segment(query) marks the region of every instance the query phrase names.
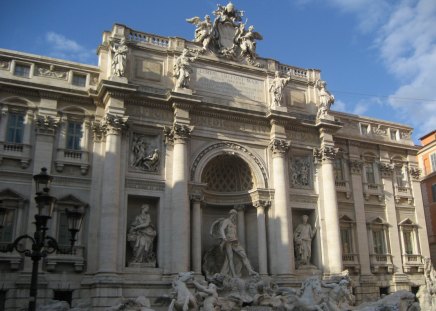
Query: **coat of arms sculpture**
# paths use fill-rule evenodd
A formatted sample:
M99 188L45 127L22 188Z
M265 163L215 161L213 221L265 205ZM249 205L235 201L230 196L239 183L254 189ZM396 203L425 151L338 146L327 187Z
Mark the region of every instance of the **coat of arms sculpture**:
M186 20L196 26L194 42L200 43L203 47L202 52L210 51L219 57L240 62L244 61L249 64L258 67L262 67L256 60L256 41L263 39L261 35L254 30L254 26L250 26L246 29L247 20L243 24L244 11L237 10L230 1L226 6L218 5L218 8L212 13L215 17L213 24L210 20L210 16L206 15L203 21L197 16Z

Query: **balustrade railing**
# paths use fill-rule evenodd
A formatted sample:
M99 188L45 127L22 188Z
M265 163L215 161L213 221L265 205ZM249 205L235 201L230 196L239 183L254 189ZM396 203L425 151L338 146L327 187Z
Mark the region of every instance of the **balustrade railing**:
M128 39L135 42L146 43L162 47L168 47L169 45L169 39L165 37L162 37L145 33L142 32L132 31L132 29L128 35Z

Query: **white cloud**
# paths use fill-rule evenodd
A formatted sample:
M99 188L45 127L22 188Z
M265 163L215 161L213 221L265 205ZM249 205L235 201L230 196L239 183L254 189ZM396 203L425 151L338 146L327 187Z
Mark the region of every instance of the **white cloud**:
M49 45L49 52L52 57L60 58L75 61L89 63L96 63L96 57L95 50L86 48L76 42L76 41L69 39L62 35L54 32L48 32L45 36L45 40Z
M417 127L417 137L436 128L436 95L434 86L436 77L436 0L418 0L416 1L402 1L394 10L380 31L377 42L383 59L389 71L403 83L390 98L389 103L401 116L405 121Z
M436 72L436 0L401 0L397 1L379 0L327 0L329 4L346 13L351 13L355 15L358 21L361 31L375 36L374 44L387 69L399 82L398 89L389 97L388 104L397 112L397 117L407 124L412 124L416 129L416 138L436 128L436 94L435 90ZM365 112L364 106L358 104L354 109L355 114ZM317 0L307 0L308 2Z

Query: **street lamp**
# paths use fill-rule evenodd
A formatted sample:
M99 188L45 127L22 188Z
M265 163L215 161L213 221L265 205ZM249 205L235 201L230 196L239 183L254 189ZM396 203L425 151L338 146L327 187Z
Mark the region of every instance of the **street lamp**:
M33 237L27 235L23 235L17 238L13 243L8 245L6 251L11 251L15 250L32 259L33 263L30 290L30 297L28 310L32 311L36 310L37 289L39 261L48 255L56 251L63 253L71 253L73 249L76 239L76 235L80 230L84 214L79 206L75 206L73 210L66 210L69 226L69 230L71 234L71 244L69 250L61 250L58 245L57 241L52 237L46 235L47 227L47 223L53 212L56 199L49 195L49 187L53 177L47 174L47 168L42 168L40 173L33 176L36 186L36 192L35 201L39 212L35 216L35 225L36 229ZM26 249L23 245L25 240L29 240L32 244L31 249ZM0 221L4 218L6 211L2 206L0 209Z

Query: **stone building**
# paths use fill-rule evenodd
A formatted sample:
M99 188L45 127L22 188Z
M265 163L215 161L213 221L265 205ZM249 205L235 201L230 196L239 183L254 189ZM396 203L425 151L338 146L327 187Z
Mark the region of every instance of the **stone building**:
M45 166L54 178L50 193L58 199L55 213L49 225L50 234L62 244L68 244L65 213L66 207L81 205L86 211L85 222L72 255L52 254L45 258L40 275L39 299L59 298L76 302L87 297L96 311L115 304L121 297L146 296L153 299L168 292L174 273L193 270L199 278L204 272L204 257L215 241L208 232L215 220L228 214L232 208L238 211L238 241L243 246L254 270L263 275L272 275L279 284L296 287L309 275L334 276L348 268L358 301L401 289L414 290L423 283L423 258L430 256L420 187L417 157L418 148L412 143L410 126L329 110L334 98L327 90L318 70L298 68L256 55L255 46L262 37L252 29L238 28L238 11L228 11L223 7L216 14L217 24L191 18L196 27L195 41L144 33L116 23L110 32L104 32L102 43L98 48L98 67L8 50L0 49L0 200L8 212L0 241L4 246L19 235L33 232L32 219L35 212L33 175ZM0 254L0 299L9 311L27 304L31 260L13 252ZM313 233L306 262L299 262L294 233L306 214ZM137 241L136 225L145 223L142 239Z
M435 236L436 228L436 129L420 138L422 146L418 154L419 165L422 173L421 183L424 208L427 222L428 236L430 247L430 252L433 265L436 263L436 234Z

